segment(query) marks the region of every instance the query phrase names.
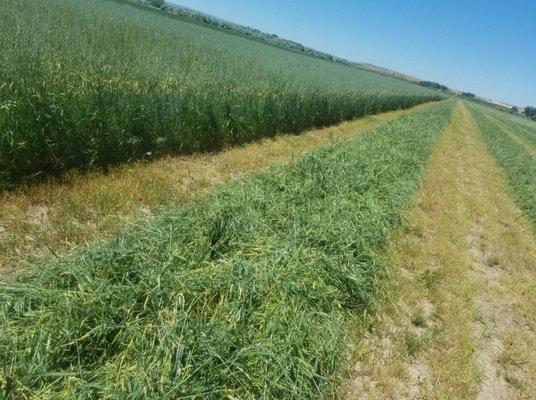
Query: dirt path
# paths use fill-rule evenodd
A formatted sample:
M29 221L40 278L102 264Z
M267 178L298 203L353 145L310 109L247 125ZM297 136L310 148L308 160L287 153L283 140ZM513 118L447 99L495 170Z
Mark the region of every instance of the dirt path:
M395 111L370 116L324 129L313 130L299 135L284 135L234 148L215 154L169 157L151 162L137 162L120 166L108 173L73 174L60 183L56 181L21 189L0 197L0 279L9 275L35 257L41 258L66 251L73 247L97 241L118 233L127 222L139 218L150 218L163 207L180 205L208 192L218 183L251 172L261 171L275 164L287 162L308 152L337 140L345 140L353 137L384 122L396 119L407 113L430 107L432 104L424 104L411 109Z
M393 236L392 244L386 257L393 267L392 278L385 288L387 298L376 320L366 326L356 325L356 346L352 351L353 370L343 399L530 399L536 397L536 285L534 269L536 265L536 242L529 225L508 195L506 180L486 150L471 115L460 102L450 124L436 147L421 191L412 210L408 214L408 224Z

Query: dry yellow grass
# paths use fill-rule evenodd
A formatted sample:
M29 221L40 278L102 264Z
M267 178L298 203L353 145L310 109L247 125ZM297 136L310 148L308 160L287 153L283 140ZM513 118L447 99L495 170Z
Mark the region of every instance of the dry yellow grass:
M370 116L333 127L310 131L300 135L284 135L231 149L219 153L165 158L152 162L137 162L117 167L108 173L71 174L60 183L56 181L19 189L3 196L0 201L0 273L7 274L23 266L31 259L37 257L42 258L54 253L64 252L75 246L86 244L117 234L127 222L137 218L149 218L164 207L180 205L210 191L215 184L238 176L244 173L264 170L271 165L286 162L333 141L348 139L383 122L395 119L406 113L430 106L425 104L409 110L396 111Z
M367 327L357 326L353 362L355 366L345 398L382 399L528 399L536 393L535 332L535 289L533 268L536 264L536 243L527 222L509 197L505 178L487 153L470 115L460 102L452 119L432 156L428 173L414 207L408 214L408 226L395 234L386 257L392 265L392 276L387 289L391 296L374 322Z

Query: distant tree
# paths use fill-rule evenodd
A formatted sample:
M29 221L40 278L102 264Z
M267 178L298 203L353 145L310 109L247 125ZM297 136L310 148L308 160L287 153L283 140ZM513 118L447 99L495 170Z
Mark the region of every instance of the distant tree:
M470 92L462 92L462 94L461 95L465 97L473 98L477 96L476 95Z
M150 0L150 5L154 6L152 7L156 7L161 8L164 4L165 6L165 1L163 0Z
M447 86L437 83L439 82L427 81L421 81L420 80L419 85L426 87L433 88L441 90L449 90Z
M531 106L527 106L524 110L524 114L528 117L534 120L536 120L536 107Z
M519 112L518 108L514 106L514 107L511 108L511 112L514 113L518 114L517 113Z

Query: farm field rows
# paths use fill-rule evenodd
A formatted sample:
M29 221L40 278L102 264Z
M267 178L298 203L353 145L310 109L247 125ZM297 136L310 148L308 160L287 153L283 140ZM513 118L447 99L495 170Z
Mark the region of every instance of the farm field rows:
M348 314L360 313L376 302L376 283L385 272L375 251L387 244L390 231L400 223L401 212L409 203L420 182L429 154L451 115L452 101L408 114L361 135L357 139L315 151L296 162L222 187L199 203L137 226L106 244L94 246L29 269L28 273L2 286L0 316L3 333L0 349L6 369L4 378L13 384L19 396L107 397L119 393L155 398L184 396L258 398L315 398L329 391L330 377L336 372Z
M208 193L221 182L241 177L246 173L262 171L275 164L284 164L317 148L339 141L350 139L385 122L396 119L407 113L427 108L432 104L424 104L408 110L393 111L369 116L328 128L310 131L297 135L282 135L236 147L217 153L169 157L149 162L145 161L118 166L107 172L72 173L60 181L52 179L42 184L19 188L0 196L0 275L9 276L29 263L66 252L73 248L102 240L119 233L124 226L140 219L153 218L165 209L182 205Z
M528 142L519 140L512 136L519 132L518 123L509 128L495 122L486 115L492 113L481 106L472 105L471 109L480 130L484 138L490 152L494 156L501 167L504 171L508 179L510 187L519 206L524 212L536 231L536 147ZM533 129L529 131L536 136L536 124L530 121L526 121L533 125L528 125L528 127Z
M527 400L536 396L536 122L488 106L473 94L439 91L252 40L235 33L177 17L133 0L25 0L0 3L0 320L0 400L43 399L353 400L418 399Z
M355 68L322 60L264 44L233 34L188 22L157 10L150 10L127 1L55 0L46 1L26 0L19 2L0 2L0 47L2 51L0 64L0 190L49 175L61 174L70 169L92 169L138 158L149 158L164 154L219 150L225 147L283 133L297 133L310 128L326 126L370 114L407 107L445 97L438 92Z
M500 124L503 129L508 129L518 135L526 143L536 147L536 123L526 118L519 118L518 116L512 115L503 111L497 110L490 108L479 106L475 104L475 107L485 112L487 116Z
M465 103L457 105L452 121L439 141L432 155L422 187L405 218L407 224L395 232L384 256L391 267L392 278L385 283L384 292L389 293L381 311L365 324L361 321L355 322L352 355L346 363L351 367L342 399L415 399L530 399L536 392L536 319L536 288L534 276L536 261L536 242L530 223L516 204L508 183L508 175L499 169L499 164L487 150L486 135L481 131Z
M489 109L454 100L372 117L322 131L245 146L220 155L223 165L255 146L285 163L265 170L263 156L242 171L264 171L216 186L214 194L191 196L197 200L139 221L117 237L41 261L35 261L0 286L0 361L8 367L0 377L0 386L14 398L83 398L125 396L136 398L342 398L382 399L387 398L529 398L536 389L535 334L536 289L534 281L536 242L526 196L531 194L531 173L524 177L526 185L518 185L520 164L530 154L489 117ZM299 153L278 150L278 143L296 143ZM314 142L306 151L301 147L306 141ZM287 164L285 157L301 156Z

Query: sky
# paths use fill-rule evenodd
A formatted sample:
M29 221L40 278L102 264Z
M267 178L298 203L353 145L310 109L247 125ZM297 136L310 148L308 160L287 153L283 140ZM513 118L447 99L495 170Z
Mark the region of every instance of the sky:
M454 89L472 92L485 98L500 100L519 106L536 105L536 0L427 0L401 1L385 0L270 0L168 0L227 20L296 41L313 48L353 61L364 61L427 80L436 81Z

